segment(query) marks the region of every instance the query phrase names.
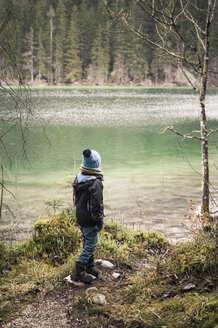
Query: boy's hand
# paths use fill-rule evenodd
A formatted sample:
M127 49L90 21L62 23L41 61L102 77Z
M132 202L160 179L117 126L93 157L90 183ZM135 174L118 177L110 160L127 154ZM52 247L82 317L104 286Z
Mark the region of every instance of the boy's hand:
M103 228L103 224L104 223L100 222L93 228L98 232L100 232Z

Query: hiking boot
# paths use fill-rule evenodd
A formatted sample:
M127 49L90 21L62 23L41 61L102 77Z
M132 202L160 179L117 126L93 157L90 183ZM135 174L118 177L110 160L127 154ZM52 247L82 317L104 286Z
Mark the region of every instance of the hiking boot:
M76 264L75 273L72 273L71 275L71 279L75 281L79 281L85 283L85 284L89 284L93 282L94 278L89 274L85 273L86 268L87 264L83 263L77 261Z
M94 258L92 254L91 258L90 258L88 263L86 267L86 272L96 277L99 275L99 271L94 267Z

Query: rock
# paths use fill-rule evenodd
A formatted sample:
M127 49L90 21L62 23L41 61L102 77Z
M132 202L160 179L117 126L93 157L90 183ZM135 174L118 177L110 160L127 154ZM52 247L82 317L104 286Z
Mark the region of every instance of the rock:
M169 291L167 292L166 292L161 295L161 299L163 299L171 297L171 292Z
M98 289L95 287L90 287L86 289L86 293L88 294L94 292L98 292Z
M110 314L107 312L105 312L101 314L103 315L103 316L108 319L110 318Z
M194 316L192 317L192 321L198 323L202 321L202 319L200 317Z
M99 259L95 261L97 262L96 263L101 265L102 267L107 268L113 269L115 267L114 264L109 261L100 259Z
M118 279L121 275L120 273L114 272L112 275L112 276L114 279Z
M207 279L205 281L205 289L208 291L213 291L211 290L215 287L213 282L211 280Z
M94 262L97 264L101 264L102 263L102 259L98 259Z
M196 288L196 285L193 283L188 283L188 284L184 286L183 291L189 291Z
M107 304L105 296L101 294L97 294L97 295L92 297L92 302L96 304L101 305L103 306Z

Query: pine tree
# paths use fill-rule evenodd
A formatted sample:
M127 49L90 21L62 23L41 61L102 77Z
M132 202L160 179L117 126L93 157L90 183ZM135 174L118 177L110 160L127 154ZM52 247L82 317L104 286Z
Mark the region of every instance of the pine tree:
M129 80L135 83L144 83L149 70L148 60L147 58L148 48L144 44L141 39L137 38L137 37L129 31L125 34L126 42L125 65L128 69L128 74ZM131 7L131 17L138 19L140 16L139 9L133 0ZM145 27L144 22L140 22L140 26L148 33L147 22Z
M78 20L78 16L77 7L73 6L72 10L70 27L68 32L67 41L66 62L66 80L70 82L73 82L78 81L82 79L82 63L80 57L81 52L79 38Z
M98 83L107 83L108 76L109 70L110 57L109 36L109 25L108 23L103 26L99 25L98 28L96 38L93 45L92 52L92 64L89 71L93 71L93 68L96 73L95 80Z
M128 75L130 80L134 83L144 83L144 82L149 70L148 63L146 57L146 49L138 38L132 37L132 33L130 36L129 34L129 46L126 53L125 65L128 67Z
M143 44L124 27L118 24L117 20L111 21L103 4L102 0L23 0L21 1L13 1L12 12L6 27L1 35L4 45L10 52L15 63L20 67L25 79L33 79L33 73L30 73L30 55L26 55L30 50L26 36L27 36L32 26L34 33L34 42L36 46L33 52L33 66L34 76L50 83L70 83L84 79L88 76L89 80L104 84L108 79L116 83L144 83L147 75L157 83L172 80L177 67L168 62L150 46ZM114 1L108 0L113 8L127 10L131 7L130 14L131 20L135 22L137 28L143 33L150 36L155 40L156 34L155 25L152 17L142 18L137 1L133 0L118 0ZM216 74L211 71L217 71L218 63L217 55L218 45L216 38L216 17L218 17L218 5L216 9L214 22L211 26L211 33L215 36L211 46L211 53L209 81L213 86L217 84ZM197 40L191 40L192 31L182 21L179 27L182 35L190 36L190 44L193 44L193 49L202 47ZM0 0L1 11L0 16L2 23L11 1ZM200 6L203 10L198 12L198 21L204 14L206 0L198 0ZM173 44L177 41L169 37L168 41ZM181 48L181 43L177 42L177 46ZM194 56L190 50L189 57ZM110 32L108 25L110 21ZM202 57L200 51L198 56Z
M45 42L44 37L44 31L42 27L40 27L38 35L38 45L37 60L38 78L41 81L45 79L48 80L49 73L49 69L48 65L49 59L48 53L46 48L47 42Z
M82 0L84 1L79 1L78 11L79 31L79 38L81 53L81 58L83 74L83 78L86 78L86 71L89 66L91 63L91 52L93 43L96 36L96 18L97 20L95 6L93 5L91 0Z
M127 33L126 29L125 29L120 26L116 25L113 30L113 57L112 72L111 74L113 78L115 83L124 83L128 81L128 69L126 65L126 55L128 50L130 46L127 41Z
M44 80L48 81L49 79L49 25L48 20L46 14L48 10L47 4L42 0L37 2L35 19L33 23L34 25L36 48L36 67L35 69L37 77L40 81Z
M66 43L65 38L66 40L66 31L67 23L66 12L65 3L63 0L59 0L58 3L56 11L55 20L55 82L58 83L64 83L65 81L65 59Z
M51 84L53 84L53 74L54 76L53 67L54 67L53 64L53 33L54 31L53 20L55 13L53 8L52 5L50 5L48 13L49 20L50 32L50 55L49 65L50 77L49 79Z
M34 43L34 31L31 25L29 32L25 35L25 39L24 42L26 46L25 48L25 52L22 55L24 64L23 65L23 69L25 69L30 72L29 73L30 82L32 82L33 84L34 78L34 52L35 48Z

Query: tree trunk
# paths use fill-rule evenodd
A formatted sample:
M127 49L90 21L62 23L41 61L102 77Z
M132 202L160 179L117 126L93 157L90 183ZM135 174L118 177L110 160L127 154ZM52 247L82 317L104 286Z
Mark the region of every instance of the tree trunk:
M53 24L54 10L52 6L51 4L49 10L48 15L50 19L50 83L53 84L53 32L54 28Z
M204 44L204 54L203 69L202 73L200 93L199 97L201 110L200 113L200 123L201 139L202 161L202 194L201 213L209 213L209 171L208 148L207 124L206 116L205 103L207 84L208 69L209 59L209 50L210 46L209 37L209 30L211 21L212 11L212 1L210 0L208 2L208 11L207 15L206 24Z
M34 79L34 32L32 27L31 26L30 33L30 50L31 54L30 61L30 71L31 79L31 83L33 83Z
M205 110L205 97L206 91L205 87L202 87L202 89L200 93L200 107L201 105L200 120L201 141L202 161L202 193L201 212L204 213L209 213L209 171L208 150L208 143L207 130L207 126Z
M51 15L50 20L50 83L53 84L53 20Z
M1 165L1 189L0 204L0 220L2 217L2 215L3 201L4 185L4 169L2 163Z

